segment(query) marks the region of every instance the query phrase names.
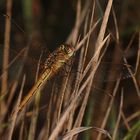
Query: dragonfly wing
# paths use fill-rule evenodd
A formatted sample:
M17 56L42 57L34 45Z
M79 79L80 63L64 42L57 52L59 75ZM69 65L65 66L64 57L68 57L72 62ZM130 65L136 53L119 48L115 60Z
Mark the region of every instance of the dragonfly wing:
M101 63L95 75L95 81L105 82L109 81L113 81L112 82L117 80L119 76L120 78L120 75L122 79L126 79L131 77L131 75L129 71L128 70L127 65L123 64L113 64L109 63L111 64L107 63L108 64L104 63ZM129 67L132 71L133 72L132 68L133 70L133 68L129 66Z

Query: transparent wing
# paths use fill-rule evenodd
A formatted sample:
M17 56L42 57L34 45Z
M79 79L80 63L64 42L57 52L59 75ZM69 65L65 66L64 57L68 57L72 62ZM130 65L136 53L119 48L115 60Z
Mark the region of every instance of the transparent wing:
M3 59L4 52L3 54L5 43L7 38L5 36L5 28L6 20L12 21L11 22L11 29L9 35L10 33L9 50L8 49L9 57L9 63L11 66L8 65L9 78L11 79L10 82L13 78L14 80L17 73L17 72L23 64L23 60L24 61L24 65L23 72L25 72L28 76L28 78L34 79L36 74L36 71L38 66L40 54L45 51L45 53L43 53L42 61L40 63L40 71L42 71L44 63L45 60L48 55L48 53L47 49L44 48L44 44L43 42L39 42L38 40L33 38L29 40L28 37L22 28L16 23L15 19L10 19L8 16L1 13L0 14L0 54L0 58L1 56L0 62L1 66L0 67L1 77L3 73L2 67ZM28 52L28 56L27 54L25 61L24 58L25 48L26 48L29 47ZM15 61L13 62L12 62L13 60ZM22 23L21 26L23 25ZM20 21L19 19L18 21Z
M110 62L111 63L108 63L104 62L100 64L99 68L98 68L96 73L95 76L95 81L99 81L103 82L112 81L112 82L117 80L119 76L120 77L121 75L121 79L126 79L131 77L131 75L128 70L128 66L131 70L133 74L134 72L133 67L129 65L121 63L119 64L114 64Z

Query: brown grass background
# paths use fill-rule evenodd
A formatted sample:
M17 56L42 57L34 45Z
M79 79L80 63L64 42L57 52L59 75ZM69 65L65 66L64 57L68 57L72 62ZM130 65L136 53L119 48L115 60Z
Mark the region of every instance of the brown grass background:
M140 46L140 19L139 8L140 2L137 0L130 1L108 0L104 1L98 0L66 0L33 0L35 1L27 0L22 1L16 0L10 1L0 0L0 7L0 86L0 139L5 140L57 140L61 139L76 140L104 140L108 139L119 140L139 140L140 138L140 83L139 68ZM38 90L38 94L34 97L30 103L26 105L23 111L15 114L15 116L10 115L16 107L32 87L37 79L43 68L43 64L48 55L61 44L65 42L72 45L75 49L75 54L71 60L51 79L44 85L43 89ZM40 55L42 55L41 59L40 63Z

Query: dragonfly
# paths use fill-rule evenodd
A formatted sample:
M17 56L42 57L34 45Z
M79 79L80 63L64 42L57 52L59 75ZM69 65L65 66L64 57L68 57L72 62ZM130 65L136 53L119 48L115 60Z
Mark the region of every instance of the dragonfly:
M73 55L75 51L74 47L72 45L66 44L61 44L56 50L49 54L48 58L46 59L44 64L43 65L43 69L39 77L35 83L32 87L31 89L23 99L18 107L16 111L18 112L22 110L24 107L38 91L42 88L44 84L56 74L65 64ZM4 25L5 23L5 19L7 19L7 18L13 22L12 27L11 34L14 30L15 33L16 29L17 29L18 32L20 29L25 36L25 32L21 29L23 28L19 27L17 23L12 19L10 19L8 15L1 15L0 19L1 27L2 25L2 21ZM13 115L15 111L15 109L12 114ZM4 32L4 30L1 31Z
M74 47L70 46L72 45L65 44L63 44L59 46L58 49L57 49L52 53L51 53L46 61L45 65L44 70L37 81L26 96L18 107L17 110L17 112L21 111L24 107L37 92L38 91L39 91L46 81L53 77L64 64L73 56L74 52Z
M59 72L59 71L67 61L71 59L74 54L75 50L73 46L68 44L61 44L56 50L50 54L44 64L44 68L40 76L36 82L31 89L23 99L17 109L17 112L21 111L37 92L41 89L42 89L43 85L57 73ZM98 78L94 78L98 81L103 81L102 77L102 75L100 79L98 72L97 75L96 73L97 77ZM114 76L116 77L112 77L107 81L112 81L116 80L118 76ZM121 64L116 64L119 66L115 66L115 68L116 70L116 67L120 67L120 65ZM129 77L127 72L127 74L123 77ZM123 65L123 69L125 67L122 63L121 65ZM100 67L104 67L104 65L100 64L103 65ZM105 79L104 81L106 81ZM105 64L106 66L106 63Z

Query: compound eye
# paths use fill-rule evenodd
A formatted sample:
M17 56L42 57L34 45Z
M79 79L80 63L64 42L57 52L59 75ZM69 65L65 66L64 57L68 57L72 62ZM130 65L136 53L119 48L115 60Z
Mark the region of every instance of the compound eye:
M64 52L69 56L71 57L73 55L74 51L74 50L71 46L66 44L62 44L60 47L60 49Z
M60 46L63 51L66 51L64 52L68 54L70 50L69 51L68 47L62 44L61 46Z
M61 50L66 52L65 45L61 44L63 45L60 45L60 48Z

